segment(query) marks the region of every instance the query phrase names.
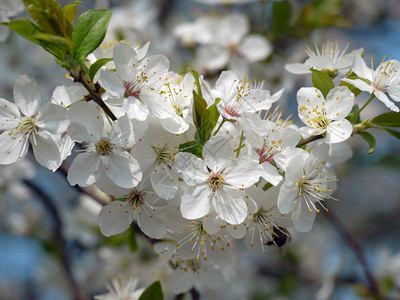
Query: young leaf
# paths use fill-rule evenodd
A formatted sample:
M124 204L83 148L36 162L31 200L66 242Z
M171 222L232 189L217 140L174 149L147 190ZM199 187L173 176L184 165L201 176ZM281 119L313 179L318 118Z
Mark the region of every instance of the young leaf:
M400 139L400 132L398 131L387 128L379 128L383 130L384 130L392 135L398 139Z
M191 153L201 158L202 156L202 152L203 146L200 142L195 140L196 141L193 141L185 143L179 145L179 151L182 152L186 152Z
M355 105L354 105L350 113L346 118L347 120L351 120L355 114L359 111L359 108L357 104ZM355 124L357 124L361 122L361 120L359 114L358 114L357 118L352 122Z
M163 300L163 294L160 282L158 281L156 281L147 288L142 294L139 298L139 300Z
M376 141L373 135L367 132L364 131L359 133L363 139L367 142L370 148L368 152L368 154L374 153L373 152L375 148L376 142Z
M65 19L63 11L60 5L54 0L23 0L23 1L28 12L38 25L44 32L52 34L61 36L65 36L66 25L65 24Z
M18 19L12 21L8 23L1 23L8 27L12 30L19 34L30 41L43 47L47 51L57 58L61 61L63 61L65 53L63 50L53 44L50 44L43 41L35 38L35 36L39 34L43 34L43 31L36 25L28 19Z
M312 73L312 78L313 86L320 90L325 98L326 98L327 95L329 91L335 87L335 85L330 77L325 73L321 71L311 68L310 70Z
M395 112L391 111L393 112L388 112L377 116L370 121L371 123L382 126L391 127L400 127L400 114L399 112Z
M201 120L201 129L199 133L200 134L200 138L203 144L205 144L211 136L211 133L215 126L216 126L218 119L220 115L217 108L217 105L220 100L221 99L217 99L214 104L207 108Z
M192 74L195 80L196 85L198 90L197 93L200 97L204 97L202 95L201 84L200 86L199 76L198 72L192 69L189 69L191 74Z
M136 233L133 227L131 226L128 231L127 241L131 252L133 252L137 251L138 247L137 241L136 238Z
M46 33L41 33L33 35L33 38L48 43L53 44L69 52L69 51L73 49L74 45L70 39Z
M77 5L81 4L83 2L79 1L75 1L75 2L69 4L63 7L63 11L65 18L68 22L72 24L74 22L77 12Z
M103 58L98 60L90 66L90 69L89 74L92 81L94 77L98 71L101 67L108 63L108 62L113 60L113 58Z
M72 40L75 46L73 53L73 55L77 60L82 61L99 46L104 39L111 16L111 11L103 9L94 9L86 12L79 17L76 24L75 29L72 35Z
M206 101L198 94L194 91L193 92L193 96L194 100L193 105L193 118L194 124L198 132L202 131L201 130L201 121L205 111L206 111L207 105Z

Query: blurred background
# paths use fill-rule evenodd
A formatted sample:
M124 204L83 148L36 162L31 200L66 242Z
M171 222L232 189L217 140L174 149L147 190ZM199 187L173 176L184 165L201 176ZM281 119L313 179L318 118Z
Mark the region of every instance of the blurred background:
M78 15L91 8L108 8L113 14L104 45L124 39L134 44L144 44L150 40L149 54L164 53L171 61L171 70L184 73L189 66L201 71L211 83L216 79L220 71L229 68L252 79L265 80L265 87L273 93L285 87L281 107L286 115L293 114L293 121L298 124L296 94L299 87L312 85L309 75L292 75L283 68L286 63L303 63L307 57L305 43L314 50L314 41L320 46L328 40L337 42L342 50L350 42L349 50L364 48L364 58L374 54L376 62L387 55L400 60L400 0L317 0L291 1L135 0L130 1L114 0L85 1L78 6ZM234 263L222 270L228 283L216 291L200 285L195 287L202 299L335 299L370 299L369 286L376 283L385 299L400 299L400 155L400 142L383 131L374 133L377 143L374 154L367 154L369 147L358 135L349 140L354 157L334 167L341 180L336 195L341 201L327 203L332 214L320 213L311 231L307 233L292 232L292 240L284 256L274 246L264 255L252 255L239 240L234 246ZM80 190L69 185L62 170L54 173L36 164L29 157L18 164L0 167L0 300L37 299L43 300L92 299L94 295L105 292L104 282L118 275L137 276L142 287L160 279L166 299L179 298L170 293L168 285L169 268L156 257L147 241L138 237L138 250L132 253L125 233L107 239L101 235L96 220L103 198L95 189ZM2 26L0 32L0 97L13 101L13 85L20 74L25 74L37 80L43 99L50 100L56 86L74 84L48 53ZM223 19L231 15L239 15L249 27L243 34L260 34L268 46L268 53L261 59L241 58L234 49L228 49L228 58L219 57L206 34L199 34L210 17ZM21 2L17 0L0 0L0 21L28 17ZM363 119L388 111L380 101L373 101L361 115ZM358 256L365 260L372 278L368 278ZM178 299L196 299L197 294L193 292ZM357 99L361 105L370 96L362 94ZM63 6L73 1L57 1Z

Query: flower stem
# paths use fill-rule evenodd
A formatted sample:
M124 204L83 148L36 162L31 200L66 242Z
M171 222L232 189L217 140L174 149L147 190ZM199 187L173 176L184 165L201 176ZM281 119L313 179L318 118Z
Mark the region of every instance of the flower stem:
M244 145L242 145L242 144L244 133L244 131L242 130L239 144L238 148L233 151L236 152L237 152L236 157L237 158L239 157L240 151L242 147L243 149Z
M354 114L350 120L351 123L353 123L353 122L358 116L363 109L372 101L375 96L373 92L371 95L371 96L365 104Z
M320 139L324 137L321 133L320 135L311 136L300 141L296 146L296 147L300 147L307 144L308 143L313 141L316 140Z
M222 126L227 120L228 119L223 118L222 122L221 123L217 129L214 133L213 136L214 136L218 133Z

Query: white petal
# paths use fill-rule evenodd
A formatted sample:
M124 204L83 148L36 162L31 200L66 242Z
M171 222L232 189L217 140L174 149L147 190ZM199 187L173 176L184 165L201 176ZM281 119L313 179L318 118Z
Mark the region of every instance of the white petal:
M132 81L133 77L132 75L134 67L138 65L138 61L136 52L131 45L124 42L119 42L113 47L114 51L113 53L114 61L117 73L121 79L128 82Z
M15 103L19 108L22 113L27 116L33 116L37 112L38 112L41 105L41 99L40 92L36 84L36 81L25 75L21 75L17 80L14 87L14 97Z
M354 52L354 58L353 63L351 68L355 74L359 77L367 79L370 81L373 81L373 70L367 67L366 63L358 52Z
M182 268L178 268L173 270L172 274L170 276L170 286L171 292L172 290L174 294L179 294L184 293L190 290L193 286L197 278L197 277L194 272L190 270L186 271Z
M138 220L137 220L139 228L148 236L152 238L159 239L163 238L165 236L166 232L166 228L164 224L158 218L155 214L155 212L150 206L142 205L136 209L139 209Z
M387 107L393 111L398 112L399 112L399 108L391 101L390 100L383 92L379 91L375 91L374 93L377 98L384 103Z
M70 120L71 120L71 124L76 123L80 124L85 127L86 131L91 137L91 139L85 141L100 141L103 134L104 122L102 114L93 106L87 104L89 103L78 102L71 106L68 112ZM78 132L75 133L79 136L83 135Z
M127 211L131 211L131 208L128 202L117 201L113 201L101 209L98 216L97 220L101 231L104 236L109 236L121 233L130 227L129 218Z
M125 88L123 85L123 83L116 73L110 70L106 70L100 69L98 75L99 73L99 78L98 80L101 85L104 89L113 96L116 97L123 97L125 93Z
M280 189L277 204L279 211L283 214L289 213L291 211L292 207L292 203L299 195L298 196L299 191L297 187L291 182L285 182Z
M224 177L224 181L235 187L240 188L246 188L257 182L258 182L260 176L261 176L262 172L259 166L258 162L243 159L236 161L227 167L225 170L226 175Z
M346 82L352 85L362 91L367 91L365 92L371 93L373 92L373 88L371 85L360 79L353 79L343 78L342 81Z
M94 183L99 176L98 172L100 161L100 155L96 153L80 153L74 160L71 165L69 169L67 178L69 182L72 186L76 184L80 186L88 186Z
M172 133L179 134L183 133L187 131L189 127L189 126L188 122L187 124L184 119L177 115L176 115L169 118L161 119L160 122L163 127L163 128Z
M250 62L254 62L262 60L266 58L272 51L272 46L268 40L264 36L256 34L252 34L245 37L242 43L239 47L239 52Z
M174 110L169 102L165 100L165 98L156 92L154 91L146 91L146 93L141 94L140 98L146 106L148 109L150 114L155 117L160 119L164 118L168 118L175 114Z
M341 120L345 118L351 111L354 103L354 95L347 87L341 86L343 87L336 87L330 90L326 98L326 107L327 117L331 120Z
M11 164L24 157L29 147L28 139L24 137L21 133L17 131L13 135L9 136L9 131L4 131L0 136L0 164L5 165Z
M261 166L263 170L263 172L261 176L267 181L271 183L271 184L275 186L278 185L283 178L279 173L277 169L272 165L268 162L264 162L266 163L262 163Z
M207 180L208 176L207 168L205 162L201 159L192 154L184 152L181 152L176 155L174 165L177 171L180 172L183 178L186 183L192 186L198 183L204 182Z
M309 67L301 63L294 63L292 64L287 64L284 66L287 71L293 74L299 75L302 74L308 74L312 72L309 69Z
M190 220L200 218L204 216L209 213L211 205L210 193L211 193L210 189L206 186L199 186L197 187L193 187L189 188L188 192L183 195L181 201L180 209L183 217Z
M202 264L200 272L200 281L209 287L215 290L221 290L225 287L226 283L226 281L223 276L220 269L216 265L212 264L205 264L207 265Z
M150 57L141 61L141 66L139 66L140 70L147 75L146 85L150 86L156 89L162 86L164 82L166 76L169 69L169 61L167 57L163 55L159 54ZM140 76L142 75L137 75Z
M2 98L0 98L0 130L9 130L17 127L18 126L20 117L20 113L18 107L13 103L6 100Z
M327 128L326 135L326 142L329 143L338 143L342 142L346 140L351 136L353 129L352 125L348 120L344 119L339 121L331 122Z
M166 200L170 200L174 198L178 189L178 187L173 178L166 172L160 172L156 173L152 173L150 177L153 189L160 197Z
M139 164L133 156L127 152L119 152L113 154L108 157L108 163L106 173L109 178L114 181L115 184L124 188L131 188L136 186L142 178L142 173Z
M122 105L128 117L132 119L134 118L140 121L142 121L146 120L149 113L149 111L147 107L137 99L133 97L129 97L125 99L124 99Z
M241 193L238 191L230 189L219 188L213 200L213 204L216 211L219 217L223 220L233 225L242 223L247 216L247 212L248 212L246 204Z
M67 111L64 107L55 104L49 103L51 104L44 105L40 110L37 118L36 125L40 128L44 130L49 131L51 134L58 135L66 131L70 122Z
M40 133L30 138L35 158L38 162L40 164L53 171L55 171L61 165L62 161L60 152L57 144L51 136L43 133ZM33 142L36 141L36 144Z
M130 148L143 137L146 132L148 128L148 121L139 121L135 119L129 119L126 115L119 118L117 122L119 126L120 131L117 137L120 141L118 143L124 148Z
M298 231L302 232L306 232L310 231L314 222L316 216L316 212L314 211L310 212L310 211L306 204L304 199L300 198L299 200L293 203L292 210L292 220L295 227Z
M396 85L398 86L390 86L386 88L387 93L388 93L393 100L397 102L400 102L400 85Z

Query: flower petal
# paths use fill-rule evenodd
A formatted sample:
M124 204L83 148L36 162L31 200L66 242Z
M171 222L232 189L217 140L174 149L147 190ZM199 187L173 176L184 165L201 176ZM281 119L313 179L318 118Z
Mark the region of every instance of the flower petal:
M248 209L245 201L241 193L238 190L219 188L213 200L213 205L219 217L223 220L229 223L234 225L239 224L243 222L247 216Z
M106 175L118 185L124 188L130 188L134 187L139 183L142 178L142 173L138 162L132 155L127 152L119 152L113 154L108 157L108 164L106 170Z
M38 162L40 164L45 167L54 172L61 165L62 161L60 152L59 148L57 144L51 135L46 134L40 131L38 134L30 137L35 158Z
M96 153L81 153L75 158L70 167L68 172L67 179L72 186L77 184L83 187L88 186L96 182L96 179L100 176L98 171L100 162L100 155Z
M24 135L18 131L9 136L9 131L4 131L0 136L0 164L5 165L11 164L24 157L29 147L28 139Z
M208 187L204 185L205 186L192 187L182 196L181 201L180 209L183 217L190 220L200 218L204 216L209 213L211 206L210 195L211 191Z
M15 103L19 108L22 113L26 116L33 116L37 112L38 112L41 105L41 99L40 92L36 84L36 81L25 75L21 75L17 80L14 87L14 97Z
M107 237L124 232L130 226L128 213L132 210L128 202L117 201L113 201L101 209L98 216L97 220L101 231L103 235Z
M306 204L304 199L300 198L300 199L294 202L292 206L292 220L295 227L298 231L302 232L306 232L310 231L313 225L316 216L316 212L314 211L310 212L310 211Z
M351 135L353 131L353 126L348 120L344 119L343 120L331 122L327 128L326 135L326 142L330 144L333 143L339 143L344 141L348 139Z

